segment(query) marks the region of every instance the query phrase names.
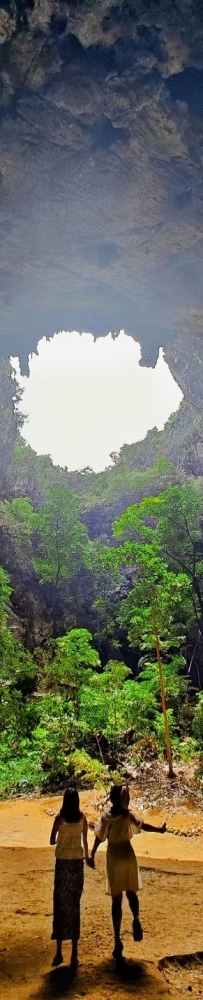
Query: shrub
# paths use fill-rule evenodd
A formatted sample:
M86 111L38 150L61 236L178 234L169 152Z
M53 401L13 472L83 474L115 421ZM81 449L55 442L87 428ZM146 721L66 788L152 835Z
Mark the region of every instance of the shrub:
M97 760L90 757L85 751L75 750L73 754L69 755L67 762L66 776L70 777L80 788L88 788L101 787L107 777L107 769Z
M0 767L0 796L1 798L15 794L24 795L39 788L42 782L42 771L38 753L32 749L28 740L22 740L16 756L3 745L1 746Z
M156 740L154 736L147 736L135 743L133 747L133 757L137 762L148 761L154 760L158 758L158 748Z
M198 750L197 743L195 739L191 737L187 737L184 741L177 741L177 753L180 757L185 763L189 763L197 759L198 755ZM174 751L176 748L174 745Z
M203 753L203 691L198 696L198 703L195 712L193 728L194 737L197 740L198 748Z

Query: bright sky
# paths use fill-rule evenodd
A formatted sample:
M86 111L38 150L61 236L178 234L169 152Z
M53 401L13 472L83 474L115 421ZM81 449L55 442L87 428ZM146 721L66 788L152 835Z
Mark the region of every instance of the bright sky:
M145 437L147 430L156 426L161 430L172 412L178 408L182 395L163 359L162 351L155 370L139 368L140 349L138 344L122 332L114 342L110 335L94 342L92 335L63 332L57 334L49 341L43 339L38 343L38 355L29 359L30 379L19 376L19 363L12 359L20 384L24 389L23 412L28 415L22 434L37 454L49 454L55 464L66 466L71 470L83 468L88 465L96 471L100 471L110 464L110 452L119 450L124 443L132 443Z

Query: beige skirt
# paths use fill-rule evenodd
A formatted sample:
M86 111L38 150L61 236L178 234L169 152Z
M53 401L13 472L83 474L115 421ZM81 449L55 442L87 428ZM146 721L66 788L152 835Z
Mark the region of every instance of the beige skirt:
M119 895L123 892L132 891L136 893L142 886L137 860L133 848L129 842L123 842L125 843L109 844L107 850L107 892L113 897Z

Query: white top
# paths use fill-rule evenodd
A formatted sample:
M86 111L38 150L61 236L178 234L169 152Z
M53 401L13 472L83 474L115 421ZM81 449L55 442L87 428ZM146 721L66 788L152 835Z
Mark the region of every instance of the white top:
M127 815L112 816L110 812L107 812L103 814L96 828L95 832L101 842L103 842L107 839L109 845L117 844L129 841L137 834L141 832L141 824L133 815L129 810Z
M74 823L68 823L62 820L59 827L57 839L55 855L57 859L64 860L75 860L83 858L83 849L81 840L83 831L84 817L82 813L80 820Z
M137 860L130 842L134 835L141 831L141 825L129 810L126 815L112 816L110 811L103 814L95 831L100 841L104 842L107 838L108 843L107 848L107 890L113 897L129 891L137 893L138 889L141 888L141 883Z

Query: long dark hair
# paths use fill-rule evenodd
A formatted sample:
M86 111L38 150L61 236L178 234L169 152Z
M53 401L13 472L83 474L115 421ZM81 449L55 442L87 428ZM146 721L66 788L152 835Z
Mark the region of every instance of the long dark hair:
M123 788L123 785L114 785L111 789L110 796L110 800L112 805L111 808L111 814L114 816L124 815L125 817L128 813L128 810L123 808L121 802L121 796Z
M80 809L79 796L77 790L73 788L67 788L64 794L62 807L60 813L61 819L68 823L78 823L82 815Z

